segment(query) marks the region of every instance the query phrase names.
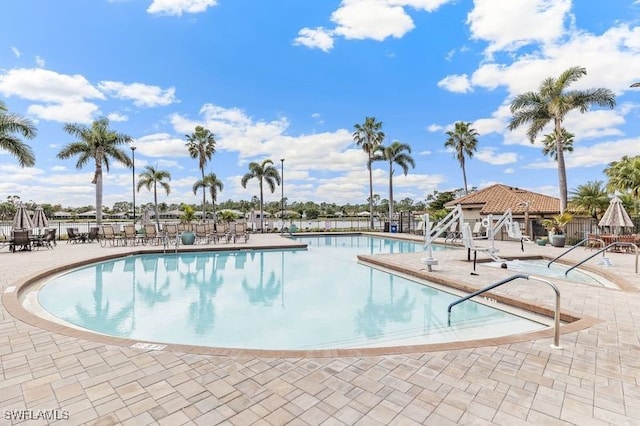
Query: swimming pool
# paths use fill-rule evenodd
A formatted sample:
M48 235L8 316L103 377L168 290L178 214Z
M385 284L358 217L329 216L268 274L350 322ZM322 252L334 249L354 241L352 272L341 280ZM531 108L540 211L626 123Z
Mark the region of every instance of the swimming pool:
M37 300L46 311L70 324L109 335L147 341L216 347L264 349L312 349L381 347L458 341L493 337L544 329L545 325L472 301L463 303L454 309L451 328L447 326L447 306L458 297L420 284L414 281L357 263L352 254L387 252L394 250L422 250L420 243L400 248L399 242L360 236L299 238L309 244L308 250L282 250L184 253L163 255L149 254L131 256L81 267L52 278L37 292Z
M596 274L576 268L572 270L565 276L565 272L571 267L569 266L555 262L548 266L549 260L543 259L516 259L506 261L507 269L516 272L543 277L566 280L579 283L610 288L618 288L615 284ZM481 264L491 267L500 267L503 262L490 262Z

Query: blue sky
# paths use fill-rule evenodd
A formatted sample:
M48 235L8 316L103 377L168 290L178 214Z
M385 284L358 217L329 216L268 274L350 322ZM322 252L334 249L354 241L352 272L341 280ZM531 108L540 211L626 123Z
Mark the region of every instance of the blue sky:
M640 79L640 1L498 0L93 0L40 1L11 0L2 6L0 47L0 97L11 111L33 119L39 134L29 142L36 154L36 167L21 169L9 154L0 150L0 199L17 194L22 200L76 206L96 204L91 167L75 170L75 160L57 160L57 151L75 139L63 132L64 123L88 123L102 116L110 117L112 128L135 138L137 173L148 163L171 172L172 194L161 201L200 203L190 189L201 174L184 147L185 135L201 124L217 135L217 152L206 171L214 171L225 184L218 200L249 199L258 193L258 183L251 180L245 190L239 184L249 162L271 158L279 169L284 157L285 195L289 200L346 203L366 203L368 188L365 154L352 143L353 126L371 115L383 122L388 144L395 139L411 145L417 166L407 176L395 175L394 199L424 200L429 193L462 187L462 173L452 153L444 150L445 132L460 120L471 122L480 134L477 153L467 164L468 185L480 187L501 183L558 196L556 164L542 155L539 143L531 145L522 131L508 132L509 104L514 95L536 88L545 77L556 76L570 66L583 65L589 73L571 88L607 87L617 94L617 108L568 115L565 125L575 136L575 152L567 157L569 190L594 179L605 180L601 170L624 155L640 155L640 90L628 87ZM104 205L132 199L131 170L115 165L105 177ZM374 166L374 192L387 199L388 170L382 162ZM137 203L152 201L145 189L136 196ZM280 199L280 189L265 200Z

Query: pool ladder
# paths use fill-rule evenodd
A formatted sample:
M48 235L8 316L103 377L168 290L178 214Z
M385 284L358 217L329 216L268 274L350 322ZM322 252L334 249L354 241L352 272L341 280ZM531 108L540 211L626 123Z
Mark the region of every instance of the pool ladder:
M597 241L602 243L603 247L595 253L584 259L575 265L569 268L565 272L565 278L569 272L579 266L601 253L603 253L603 257L605 256L605 252L611 248L616 247L633 247L635 254L635 273L638 274L638 262L639 252L638 247L635 243L625 242L614 242L606 246L603 240L598 238L588 237L581 241L558 256L549 262L547 265L548 268L554 262L588 241Z
M163 237L163 253L166 253L168 248L170 244L168 235L165 233ZM180 239L180 235L178 234L176 235L175 244L175 248L174 252L177 253Z
M447 309L448 315L448 326L451 326L451 309L456 305L481 294L517 279L523 279L539 281L546 283L551 286L555 293L556 294L554 320L554 341L551 347L555 349L562 349L559 343L560 308L560 292L556 285L547 280L537 277L524 274L516 274L492 284L486 287L468 295L450 304Z

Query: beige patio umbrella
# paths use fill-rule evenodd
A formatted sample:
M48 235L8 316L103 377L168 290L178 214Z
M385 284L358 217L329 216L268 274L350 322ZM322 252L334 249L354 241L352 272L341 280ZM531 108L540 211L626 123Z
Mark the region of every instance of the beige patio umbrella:
M33 227L36 228L43 229L48 227L48 220L46 216L42 207L41 206L37 206L34 214L33 221Z
M139 219L140 224L143 226L147 225L152 224L151 216L151 212L148 210L144 210L142 214Z
M630 217L624 208L620 199L615 195L611 200L609 205L598 225L601 227L609 227L610 232L614 227L619 234L622 227L633 227L634 225Z
M17 208L16 214L15 214L13 219L12 226L14 230L30 230L34 227L26 207L23 203L20 203Z

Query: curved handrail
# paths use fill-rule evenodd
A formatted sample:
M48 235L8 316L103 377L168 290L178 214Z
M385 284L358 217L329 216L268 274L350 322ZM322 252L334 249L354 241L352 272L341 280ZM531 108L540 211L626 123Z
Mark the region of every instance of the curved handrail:
M561 349L559 342L560 308L560 292L556 285L545 279L533 276L522 274L516 274L492 284L484 288L470 294L456 301L449 304L447 311L448 311L448 326L451 326L451 311L452 307L469 299L507 283L519 278L538 281L546 283L550 285L556 294L556 303L554 315L554 342L552 348Z
M584 243L591 241L597 241L601 242L604 247L605 243L602 239L590 237L587 237L570 248L552 260L548 262L547 267L549 268L551 264L555 262L557 260L570 252L580 246Z
M625 242L614 242L603 248L594 254L588 257L577 264L569 268L565 272L565 278L569 272L597 255L602 252L604 252L610 248L616 246L631 246L635 248L635 273L638 274L638 258L639 254L638 247L635 243Z

